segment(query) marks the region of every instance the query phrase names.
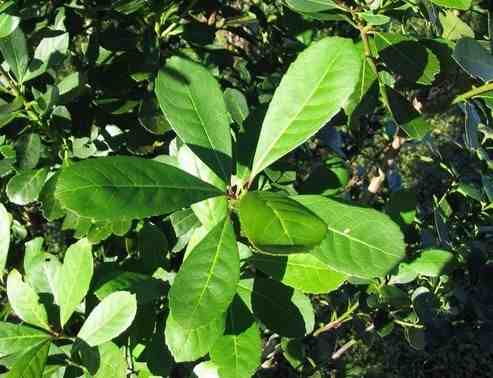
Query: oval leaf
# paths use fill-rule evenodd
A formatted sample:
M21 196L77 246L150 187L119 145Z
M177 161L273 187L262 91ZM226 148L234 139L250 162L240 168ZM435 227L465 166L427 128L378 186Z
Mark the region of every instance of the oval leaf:
M98 220L116 220L140 218L165 214L208 198L220 195L220 191L212 186L174 167L154 161L131 157L117 156L82 161L62 170L57 180L55 193L55 197L60 203L62 207L76 213L80 216Z
M91 245L87 239L83 239L68 248L65 255L64 262L58 275L56 290L57 290L57 298L60 309L60 323L63 329L63 327L87 293L93 273L93 261Z
M5 355L21 353L37 344L41 343L50 339L50 335L38 329L23 325L14 324L5 322L0 322L0 356L5 356Z
M48 173L47 169L43 168L38 170L31 170L22 172L12 177L8 182L6 190L9 200L13 203L19 205L25 205L37 200L46 180Z
M214 319L226 311L234 296L240 273L239 254L233 228L228 218L225 218L212 229L194 248L181 267L174 281L169 294L170 309L174 319L185 328L196 328L208 324Z
M39 296L29 284L23 282L21 274L16 270L12 270L9 274L7 280L7 292L9 303L17 316L27 323L49 330L48 317L45 307L40 302Z
M98 346L115 338L125 331L131 324L136 315L137 305L135 295L125 292L115 292L104 298L92 311L84 323L77 336L79 338L85 341L90 346Z
M453 57L460 66L471 76L486 82L493 80L493 56L474 39L470 38L462 38L457 43L453 53Z
M262 251L274 254L283 254L305 252L319 244L325 237L327 233L327 226L317 215L290 198L276 193L260 192L248 192L240 201L239 212L242 230L253 245Z
M219 176L224 182L228 182L231 174L232 164L231 160L232 148L228 113L222 92L217 81L206 68L188 59L176 56L169 59L164 67L160 71L155 83L155 92L162 110L173 129L183 142L187 144L197 156Z
M405 255L405 244L399 226L384 214L372 209L354 206L320 196L306 196L292 197L322 218L328 224L328 234L326 239L311 252L335 270L350 275L363 278L371 278L385 276Z
M286 285L300 290L305 293L317 294L328 293L338 288L347 278L345 274L332 270L324 263L316 257L310 254L296 254L288 256L271 256L256 254L253 258L254 265L270 276Z
M42 376L46 363L51 342L45 341L27 350L18 356L10 370L5 376L7 378L38 378Z
M431 2L439 6L447 8L452 8L462 10L467 10L471 7L472 1L473 0L431 0Z
M336 115L352 94L358 82L361 65L361 57L351 40L337 37L330 37L317 42L301 53L287 71L275 93L264 120L252 167L252 178L268 166L304 142L312 136L334 116Z
M403 263L405 270L410 269L418 274L431 277L437 277L442 274L446 274L455 263L454 255L449 251L437 249L429 249L422 251L418 257L409 263Z

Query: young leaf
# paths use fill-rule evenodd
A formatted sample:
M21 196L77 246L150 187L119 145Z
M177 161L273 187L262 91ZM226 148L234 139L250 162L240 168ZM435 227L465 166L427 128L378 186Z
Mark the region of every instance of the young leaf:
M0 203L0 273L5 269L7 260L10 243L10 237L11 217L7 210L5 209L4 205Z
M253 245L262 251L274 254L284 254L305 252L319 244L325 237L327 233L327 226L317 215L290 198L279 194L266 192L248 192L240 201L238 208L242 230Z
M21 28L18 26L15 30L6 37L0 39L0 50L11 71L14 75L18 83L22 83L26 71L29 63L29 58L25 36Z
M399 226L392 221L388 216L375 210L346 204L341 202L320 196L307 196L292 197L297 201L318 215L327 223L328 229L327 238L311 252L336 271L353 276L365 278L383 277L405 256L405 244Z
M65 255L63 264L58 275L56 288L57 292L57 299L60 310L60 323L63 329L63 327L87 293L93 273L93 261L91 245L87 239L82 239L68 248Z
M168 60L165 66L160 71L155 83L155 92L162 110L175 132L207 166L211 168L225 183L229 182L232 166L232 148L228 114L222 92L217 81L206 68L186 58L175 56Z
M208 324L226 311L234 296L239 278L240 268L238 248L233 228L228 216L219 223L198 243L184 262L175 278L169 294L169 303L173 318L185 328L196 328Z
M255 280L251 279L241 280L238 286L238 294L253 313L255 317L261 321L266 327L282 336L296 338L300 338L313 331L314 325L314 310L308 297L296 290L271 279L257 278Z
M98 347L99 359L99 367L97 371L93 376L93 378L106 378L110 377L115 378L127 378L127 362L124 354L112 341L107 343L103 344Z
M461 20L461 18L452 11L450 9L444 13L439 13L439 19L443 30L442 33L442 38L452 40L457 40L461 38L466 37L474 38L474 31L468 24Z
M49 330L48 317L45 307L39 302L39 298L37 294L31 286L23 281L20 273L16 270L12 270L9 274L7 280L7 292L9 303L17 316L27 323Z
M49 171L45 168L37 170L30 170L22 172L12 177L9 181L6 189L7 195L10 201L18 205L25 205L33 202L37 200L46 180Z
M50 341L45 341L27 350L18 357L8 373L4 376L7 378L41 378L45 367L50 347Z
M493 81L493 56L475 40L471 38L462 38L457 43L453 53L453 57L455 60L468 74L485 82Z
M431 0L431 2L439 6L447 8L453 8L461 10L467 10L471 7L472 1L473 0Z
M361 58L351 40L337 37L330 37L317 42L302 52L288 70L277 89L271 102L263 124L253 163L251 177L254 177L265 168L307 140L336 115L352 94L358 82L361 64Z
M338 288L347 278L345 274L332 270L324 263L316 257L310 254L297 254L286 256L270 256L258 254L253 256L253 261L256 267L272 277L274 279L278 280L284 284L299 290L305 293L316 294L328 293Z
M169 213L205 199L223 194L218 189L174 167L153 161L134 157L116 156L110 157L86 160L72 165L62 170L56 182L55 198L59 201L62 207L75 213L80 216L103 221L141 218Z
M51 338L51 336L45 332L25 325L14 324L5 322L0 322L0 356L21 353L30 348Z
M237 295L231 305L227 315L225 334L220 337L216 342L210 352L211 360L218 368L220 378L250 378L254 373L261 361L262 347L261 339L259 330L254 318L245 304Z
M137 304L135 296L127 292L115 292L104 298L91 312L78 333L77 337L85 341L90 346L98 346L115 338L125 331L131 324L135 317L137 309Z
M219 317L204 325L196 328L184 328L173 318L172 314L169 314L166 321L165 336L166 343L176 362L194 361L202 357L208 353L218 338L223 334L225 325L225 314L221 314Z

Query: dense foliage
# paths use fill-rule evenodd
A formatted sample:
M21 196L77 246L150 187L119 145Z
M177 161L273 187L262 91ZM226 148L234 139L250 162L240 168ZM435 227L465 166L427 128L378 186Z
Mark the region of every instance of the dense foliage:
M429 353L466 340L485 352L473 376L489 376L493 309L490 248L493 192L492 128L493 92L493 5L488 1L464 0L209 0L205 1L157 0L0 1L0 260L1 276L0 367L4 377L169 377L230 378L307 376L312 377L383 375L376 370L366 372L338 363L345 352L361 346L381 351L386 341ZM462 370L448 371L442 360L422 376L466 376Z

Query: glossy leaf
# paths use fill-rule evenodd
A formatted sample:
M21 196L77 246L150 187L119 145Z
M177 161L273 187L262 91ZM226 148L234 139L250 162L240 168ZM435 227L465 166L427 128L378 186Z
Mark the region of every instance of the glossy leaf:
M62 170L57 180L56 186L55 197L65 209L73 211L80 216L97 220L116 220L140 218L165 214L208 198L220 195L222 193L212 186L174 167L149 160L132 157L120 156L86 160L75 164Z
M475 40L471 38L462 38L457 43L454 50L453 56L456 62L471 76L486 82L493 80L493 56Z
M18 83L22 83L30 60L28 53L26 41L24 34L19 25L14 31L4 38L0 39L0 51L5 60L8 64L11 71L17 80Z
M233 228L228 217L212 228L209 232L194 248L177 273L169 294L170 309L174 319L185 328L195 328L206 325L226 311L234 296L239 278L239 255Z
M312 253L335 270L348 275L365 278L383 277L405 256L405 244L399 226L392 221L388 216L373 209L355 206L320 196L298 196L293 198L320 216L326 223L328 227L328 235L321 245L315 248Z
M8 183L6 189L7 195L10 201L18 205L25 205L33 202L37 200L46 180L49 171L45 168L37 170L30 170L19 173L11 178Z
M467 10L471 7L472 1L473 0L431 0L431 2L439 6L447 8L452 8L462 10Z
M35 133L30 133L22 136L18 141L16 145L16 156L18 165L21 170L34 169L37 165L39 161L41 156L42 148L41 139L39 135Z
M85 341L90 346L97 346L109 341L118 336L130 326L135 317L137 309L137 304L135 296L126 292L114 292L102 300L91 312L78 333L77 337Z
M99 359L99 368L93 376L95 378L105 378L109 377L116 378L127 378L127 363L124 352L118 348L113 342L109 342L103 344L98 347Z
M47 340L27 350L18 356L14 364L5 376L7 378L38 378L42 376L47 360L50 344Z
M421 275L432 277L438 277L439 275L448 273L456 261L454 255L449 251L437 249L426 249L417 257L409 263L403 263L406 270L409 269Z
M225 314L221 315L207 324L196 328L184 328L169 314L167 318L165 332L166 343L176 362L194 361L202 357L208 353L218 338L223 334L225 325Z
M275 279L286 285L297 289L305 293L317 294L328 293L338 288L347 278L345 274L332 270L318 258L310 254L299 254L278 257L257 254L253 257L253 261L256 267Z
M227 109L231 116L234 122L241 126L246 119L248 118L249 114L249 108L247 100L242 92L234 88L229 88L224 91L224 96Z
M7 294L9 302L16 315L27 323L33 325L49 330L47 310L40 302L39 296L29 284L23 282L21 274L16 270L12 270L7 277Z
M361 58L351 40L337 37L330 37L318 41L302 52L288 70L277 89L271 102L263 124L252 167L252 178L264 169L295 148L312 136L333 117L337 114L353 92L358 82L361 65Z
M191 148L193 152L225 182L229 182L232 166L231 158L232 154L232 148L228 114L222 92L216 79L210 74L208 70L199 64L187 59L175 56L169 59L164 67L160 70L155 83L155 91L161 108L176 134Z
M319 244L325 237L327 233L327 228L324 222L314 213L288 197L279 194L266 192L248 192L241 200L238 206L242 230L253 245L262 251L274 254L284 254L305 252Z
M10 238L11 236L10 231L12 219L10 215L5 208L3 204L0 203L0 273L5 269L7 260L10 243Z
M442 28L442 37L446 39L453 40L457 40L464 37L469 37L474 38L474 32L471 27L452 11L450 9L444 13L439 13L439 18Z
M63 264L58 275L57 282L57 301L60 308L60 323L62 328L69 319L74 311L86 295L90 284L93 272L93 261L91 245L87 239L82 239L68 248L65 255Z
M254 373L261 361L262 347L261 339L259 330L254 318L245 303L237 295L231 305L227 314L225 334L220 337L216 342L210 352L211 361L218 367L219 376L222 378L250 378Z
M18 26L20 22L20 18L16 16L7 13L4 13L0 14L0 39L3 38L8 37Z
M276 281L270 279L256 278L255 280L249 279L241 280L238 286L238 293L241 298L253 313L256 318L272 331L282 336L296 338L300 338L313 331L314 323L314 312L309 298L299 291L284 285Z
M50 335L38 329L30 327L26 325L22 325L4 322L0 322L0 356L21 353L34 346L50 339Z

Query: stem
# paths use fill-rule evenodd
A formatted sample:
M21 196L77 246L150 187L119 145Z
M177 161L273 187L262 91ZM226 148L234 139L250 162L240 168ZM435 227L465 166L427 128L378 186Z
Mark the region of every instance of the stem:
M493 90L493 81L492 83L488 83L478 87L472 89L458 96L453 100L452 104L458 104L458 103L467 101L467 100L488 92Z
M394 321L395 323L400 325L404 327L409 327L421 329L425 327L424 326L417 324L407 322L396 319L394 319Z
M14 81L10 76L7 71L5 71L3 67L0 64L0 76L2 76L3 77L5 81L7 81L9 85L13 95L16 97L20 97L21 95L21 93L17 86L17 85Z
M319 328L313 332L313 336L315 337L323 333L331 330L337 328L345 322L349 320L350 320L352 313L359 308L359 302L356 302L354 305L350 306L344 314L340 317Z

